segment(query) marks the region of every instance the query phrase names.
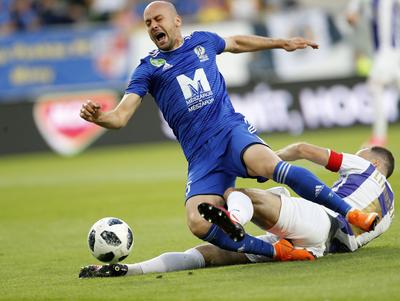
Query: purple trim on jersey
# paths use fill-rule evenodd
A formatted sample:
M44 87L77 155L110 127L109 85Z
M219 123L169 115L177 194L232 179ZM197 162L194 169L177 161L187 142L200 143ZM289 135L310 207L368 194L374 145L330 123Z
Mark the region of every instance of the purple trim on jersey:
M379 0L373 0L372 5L373 12L372 25L372 37L374 45L375 50L379 49L380 44L378 32L378 14L379 14L378 10L379 4Z
M388 210L387 206L386 208L385 196L385 192L382 192L380 196L379 195L378 199L382 212L382 217L383 217L387 214Z
M391 23L392 31L392 45L395 49L398 45L397 44L398 32L398 28L400 25L398 19L399 17L400 19L399 10L399 3L397 2L395 2L393 6L392 13L392 25Z
M332 188L333 189L337 188L336 193L338 195L342 198L348 197L349 196L353 193L368 179L375 170L375 168L371 163L367 170L360 174L350 174L345 181L345 182L340 181L335 184Z
M389 185L387 184L389 183L385 183L385 189L387 190L390 202L389 203L389 207L390 209L393 205L394 199L394 194L392 190L391 190Z
M384 217L392 207L393 205L394 195L389 186L386 182L385 185L385 187L378 199L382 210L382 217Z

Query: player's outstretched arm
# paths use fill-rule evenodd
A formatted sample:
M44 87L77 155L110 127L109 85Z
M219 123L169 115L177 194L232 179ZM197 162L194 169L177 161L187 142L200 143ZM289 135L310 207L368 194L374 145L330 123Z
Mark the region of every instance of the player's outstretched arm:
M303 142L293 144L289 145L282 149L275 152L282 160L287 161L294 161L298 160L303 159L313 162L322 166L326 166L329 161L329 156L330 154L328 149L324 148L314 145Z
M293 51L299 49L304 49L310 47L314 49L318 49L318 44L312 41L299 37L292 38L286 39L281 39L271 38L253 35L238 35L225 38L226 45L224 51L227 52L236 53L251 52L270 49L284 49L287 51Z
M87 121L95 123L100 126L110 129L118 129L124 127L135 112L139 106L141 102L141 97L138 95L133 93L131 94L125 94L120 102L117 107L110 111L106 112L101 111L101 107L99 104L95 103L90 100L83 104L80 113L80 117Z

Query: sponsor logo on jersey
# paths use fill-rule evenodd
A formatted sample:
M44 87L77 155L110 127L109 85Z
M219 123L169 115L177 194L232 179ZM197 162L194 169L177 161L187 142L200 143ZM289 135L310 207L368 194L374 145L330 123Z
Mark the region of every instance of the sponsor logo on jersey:
M159 67L164 66L162 65L166 64L166 60L161 58L157 59L153 58L150 58L150 63L154 66L158 68Z
M208 55L207 55L204 47L199 45L200 46L195 47L194 51L198 57L201 63L202 62L209 60Z
M211 104L214 100L213 94L207 77L203 68L201 68L196 70L193 79L183 74L176 77L179 84L187 104L189 112L199 109L204 106Z
M155 57L161 52L157 49L155 49L149 52L149 54L150 56Z
M76 154L85 149L104 133L105 129L82 119L79 115L82 104L88 99L101 105L101 110L108 111L116 105L117 101L117 95L112 91L101 90L97 91L88 91L76 93L51 94L40 97L35 103L33 110L34 119L37 127L42 136L52 150L62 155L70 156Z

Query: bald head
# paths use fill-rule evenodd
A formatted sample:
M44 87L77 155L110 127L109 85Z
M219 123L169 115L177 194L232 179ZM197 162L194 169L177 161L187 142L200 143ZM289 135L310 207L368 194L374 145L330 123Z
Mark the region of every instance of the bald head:
M180 46L183 40L180 29L182 22L181 18L178 14L175 7L172 3L165 1L153 1L145 8L143 17L149 36L159 49L166 51L172 50Z
M176 16L178 15L177 11L175 7L171 2L163 1L153 1L147 5L144 11L144 16L147 14L145 13L153 10L161 11L159 10L164 10L164 11L169 13L174 16Z

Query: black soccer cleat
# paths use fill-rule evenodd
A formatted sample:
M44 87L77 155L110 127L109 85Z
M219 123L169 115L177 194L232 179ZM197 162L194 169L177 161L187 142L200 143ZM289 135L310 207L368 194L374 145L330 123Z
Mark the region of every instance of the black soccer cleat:
M81 268L79 275L79 278L86 278L107 277L117 277L126 275L128 270L128 266L127 265L119 264L112 264L108 265L92 265L86 266Z
M243 240L245 235L245 231L242 225L237 222L232 220L229 212L222 207L217 206L207 203L202 203L198 205L198 210L201 216L209 222L215 224L221 228L228 234L230 238L236 242Z

